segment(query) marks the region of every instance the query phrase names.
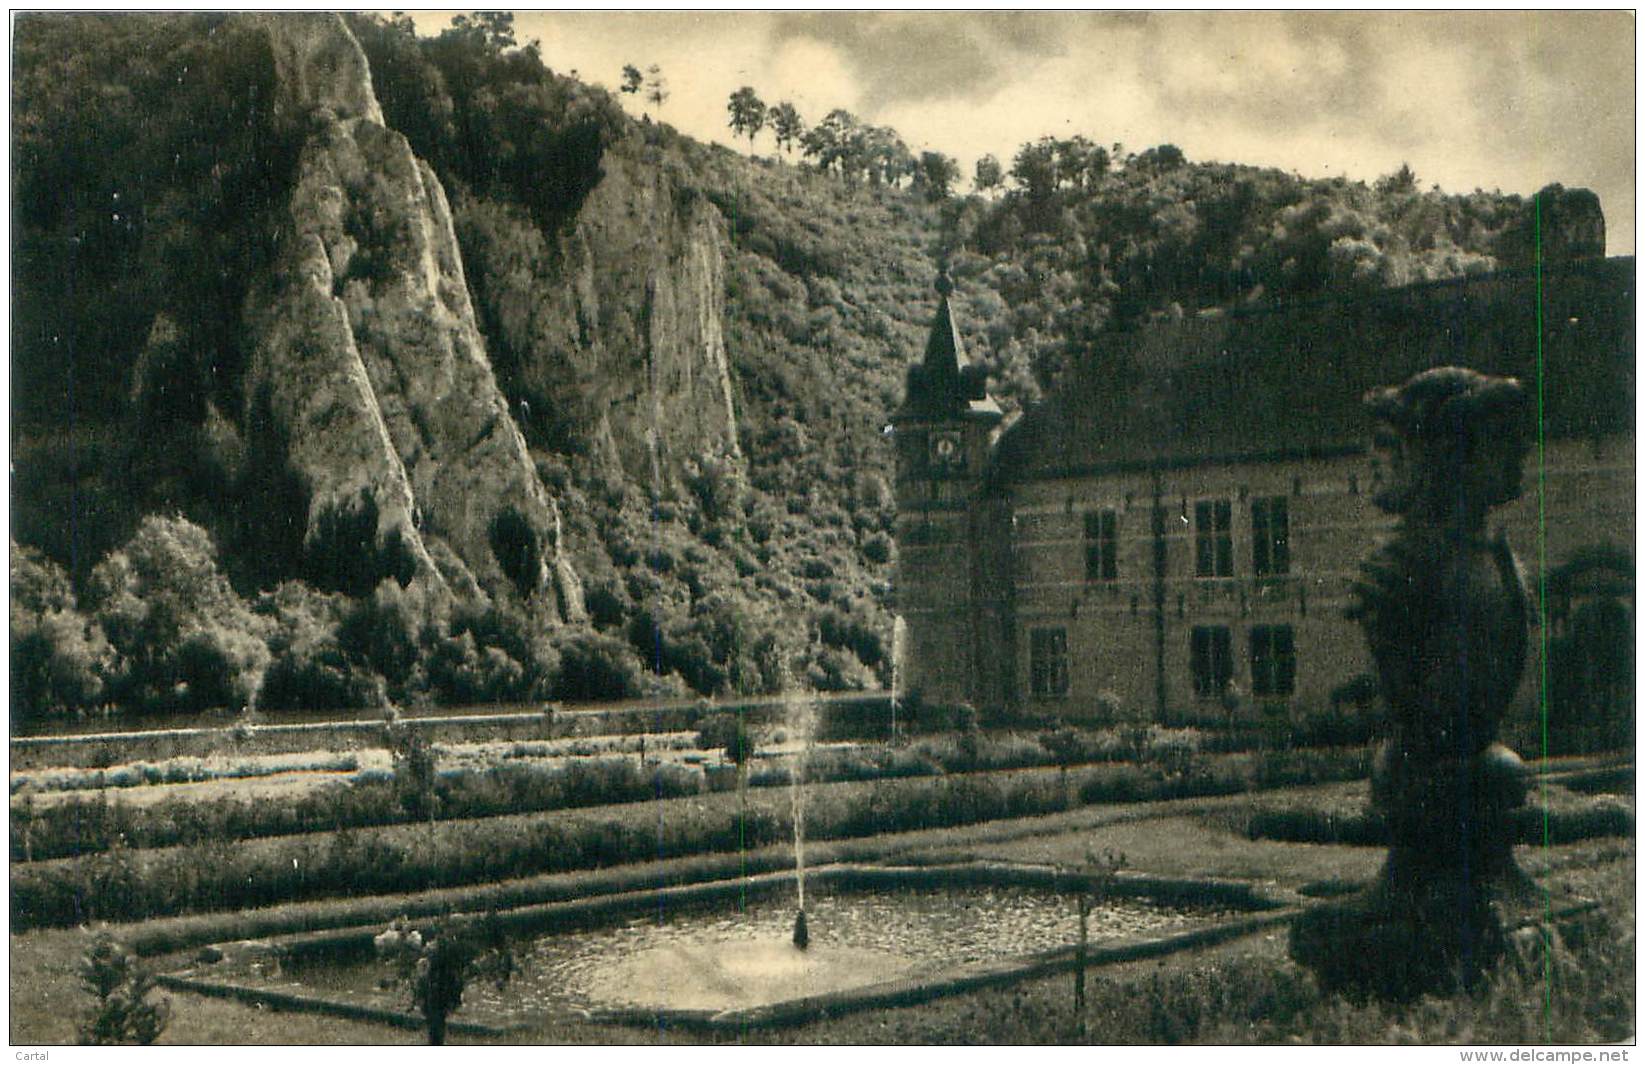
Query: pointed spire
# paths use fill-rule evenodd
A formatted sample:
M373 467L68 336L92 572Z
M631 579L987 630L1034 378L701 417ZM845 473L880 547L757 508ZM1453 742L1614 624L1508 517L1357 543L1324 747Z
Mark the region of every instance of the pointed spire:
M932 321L922 362L911 368L904 410L922 410L926 416L947 417L967 415L997 420L1000 415L997 405L987 398L982 366L969 366L950 300L955 287L945 263L940 267L934 286L939 296L939 303Z
M957 391L960 375L967 362L949 298L955 287L944 263L937 276L934 286L939 295L939 304L930 329L924 360L926 384L934 390Z

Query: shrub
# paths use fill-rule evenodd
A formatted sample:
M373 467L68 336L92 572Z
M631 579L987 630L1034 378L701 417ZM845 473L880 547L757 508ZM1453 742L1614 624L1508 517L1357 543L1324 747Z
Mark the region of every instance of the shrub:
M740 713L721 713L708 718L703 724L698 734L697 745L702 750L722 750L726 759L738 765L743 765L755 756L756 742Z
M685 484L695 498L703 516L713 523L740 521L748 492L748 485L739 459L734 454L709 454L686 464L684 475Z
M521 612L497 604L479 612L461 611L452 618L451 629L453 635L472 634L476 646L482 653L493 649L501 652L518 664L521 671L517 689L509 697L523 699L545 698L560 667L559 657L553 645L534 623Z
M272 628L266 619L253 614L234 592L217 565L216 548L206 531L184 519L152 516L144 520L129 542L96 565L90 577L95 616L126 666L115 684L120 700L143 709L200 709L245 704L259 688L270 657L265 640Z
M471 980L483 974L492 978L499 990L507 984L515 969L514 957L505 934L493 917L482 921L430 926L426 933L410 927L404 919L398 920L372 941L378 956L393 963L410 992L412 1001L426 1022L429 1045L444 1045L448 1016L461 1005L463 994Z
M647 689L643 667L632 649L622 641L601 633L568 632L554 645L560 660L559 673L552 685L552 698L566 700L589 700L631 698L644 695Z
M817 612L815 619L820 637L827 646L851 650L860 662L871 667L885 659L884 637L881 630L889 631L889 617L866 617L836 605L831 605Z
M1322 750L1266 751L1258 757L1253 770L1253 786L1264 788L1304 785L1362 778L1369 774L1372 755L1370 748L1355 748Z
M107 933L101 933L79 960L77 968L81 984L96 999L93 1009L79 1029L79 1044L84 1045L152 1044L170 1021L170 1000L149 1001L155 986L154 976L147 967Z
M336 647L319 649L311 648L293 648L275 658L265 677L256 702L259 707L270 710L291 709L341 710L383 708L390 704L387 685L380 675L349 662Z
M10 625L10 689L12 713L20 719L43 716L57 710L87 709L97 704L104 691L104 677L115 670L114 653L99 627L75 611L65 610L35 615L19 608L14 597Z
M806 673L806 679L810 688L817 691L844 691L869 689L878 684L878 678L849 651L824 646L817 652Z
M864 556L874 563L881 564L888 563L892 558L894 547L894 543L891 538L882 532L876 532L865 539L862 548Z
M75 609L76 604L71 582L65 570L32 547L20 545L13 539L10 543L9 583L12 607L33 614L41 614Z
M213 625L197 629L182 640L175 652L175 673L178 689L192 706L245 708L250 706L261 684L269 657L267 646L259 637L247 632Z
M401 805L412 818L434 818L437 804L435 786L437 774L437 757L432 746L420 731L392 716L385 726L385 740L392 757L394 786Z
M429 685L440 701L459 704L497 703L521 700L529 696L531 686L527 681L527 669L499 647L478 647L472 632L464 632L447 637L436 644L428 658L426 670Z
M338 643L351 662L359 663L385 678L391 697L408 701L413 694L426 691L425 679L418 671L424 648L436 641L444 630L443 604L419 585L403 587L393 579L384 579L370 595L356 601L343 617L338 632Z
M273 657L257 696L257 706L264 709L350 709L387 707L388 701L387 682L364 662L345 653L340 641L340 626L351 605L341 594L320 592L300 581L286 581L259 599L256 610L273 623L269 646Z

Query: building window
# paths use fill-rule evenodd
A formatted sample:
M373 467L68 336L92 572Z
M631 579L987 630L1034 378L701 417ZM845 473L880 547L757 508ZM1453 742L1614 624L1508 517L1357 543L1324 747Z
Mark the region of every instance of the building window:
M1231 524L1231 502L1227 499L1197 501L1195 507L1196 577L1227 577L1233 574Z
M1085 576L1087 581L1111 581L1117 579L1117 514L1115 510L1106 509L1084 513Z
M1066 628L1036 628L1031 631L1030 648L1030 691L1034 697L1062 697L1068 695L1069 687L1067 636Z
M1253 572L1260 576L1285 574L1289 572L1289 545L1288 499L1282 496L1254 499L1251 504Z
M1250 652L1253 695L1260 696L1280 696L1293 694L1295 686L1296 661L1293 628L1288 625L1253 626L1250 631Z
M1221 695L1232 681L1232 659L1230 630L1223 626L1195 626L1191 633L1191 666L1195 694L1199 696Z

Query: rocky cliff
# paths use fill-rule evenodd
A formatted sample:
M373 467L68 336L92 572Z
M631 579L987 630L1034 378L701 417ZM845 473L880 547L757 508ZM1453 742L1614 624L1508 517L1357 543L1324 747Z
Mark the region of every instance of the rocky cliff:
M536 604L565 620L581 615L580 591L559 550L559 514L535 472L523 438L492 370L472 306L445 193L431 169L415 157L404 136L384 126L364 55L341 20L330 15L258 17L273 46L277 77L276 112L306 124L294 185L286 202L274 267L253 285L244 311L252 348L243 396L252 439L284 441L286 462L306 498L305 563L316 580L360 594L384 578L418 582L466 600L502 596Z
M473 283L517 409L551 446L594 454L642 484L676 476L684 463L703 454L734 454L738 448L731 379L722 327L726 236L716 207L685 188L631 135L603 155L603 176L566 225L544 232L516 205L476 197L459 210L459 223Z

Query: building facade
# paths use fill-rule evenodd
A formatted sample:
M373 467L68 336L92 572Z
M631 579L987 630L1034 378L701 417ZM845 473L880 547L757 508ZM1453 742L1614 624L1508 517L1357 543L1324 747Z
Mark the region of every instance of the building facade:
M1634 534L1634 265L1631 258L1572 263L1556 272L1522 272L1419 285L1302 306L1196 318L1113 335L1042 403L999 434L1000 414L966 360L945 290L923 361L910 372L907 399L897 415L898 609L906 623L905 689L930 701L970 703L987 712L1087 720L1209 724L1304 714L1371 697L1371 664L1358 628L1343 617L1360 562L1391 523L1370 501L1381 480L1359 399L1367 390L1446 363L1517 377L1539 397L1539 447L1531 452L1523 497L1492 515L1521 559L1534 594L1560 566L1586 552L1632 553Z

